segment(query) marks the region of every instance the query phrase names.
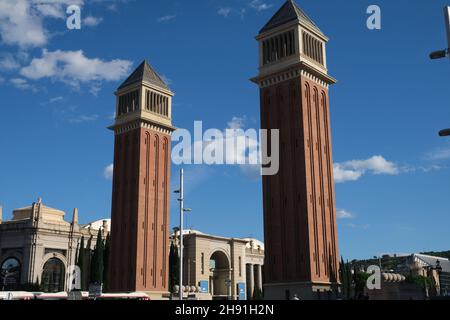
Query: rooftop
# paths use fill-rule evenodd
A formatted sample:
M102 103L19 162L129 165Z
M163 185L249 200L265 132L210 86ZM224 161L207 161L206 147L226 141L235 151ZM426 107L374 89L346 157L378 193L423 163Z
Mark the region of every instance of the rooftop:
M293 0L287 0L284 4L275 14L264 27L260 30L260 34L280 26L293 21L297 21L306 25L318 33L324 35L322 31L318 27L306 14Z
M147 60L144 60L133 72L119 87L118 90L119 90L136 83L147 82L154 85L162 88L168 90L170 90L166 83L164 81L157 73L148 62Z

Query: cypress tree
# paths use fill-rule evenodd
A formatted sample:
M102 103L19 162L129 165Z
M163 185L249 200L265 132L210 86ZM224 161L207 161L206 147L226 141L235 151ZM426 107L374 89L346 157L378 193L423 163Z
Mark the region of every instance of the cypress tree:
M109 264L109 260L111 244L110 236L109 232L106 237L104 251L104 266L103 277L104 291L107 291L108 289L108 284Z
M80 249L79 247L76 265L80 268L81 276L80 274L81 280L80 278L81 285L81 289L82 291L86 290L85 279L86 279L85 274L86 265L85 262L85 251L84 240L84 236L82 236L80 244Z
M103 280L104 262L103 256L104 254L104 243L102 237L102 232L100 228L97 235L96 246L94 250L91 267L91 283L96 283L101 284Z
M170 247L169 260L169 288L170 292L174 293L175 289L174 288L175 285L179 285L179 262L178 247L172 242Z

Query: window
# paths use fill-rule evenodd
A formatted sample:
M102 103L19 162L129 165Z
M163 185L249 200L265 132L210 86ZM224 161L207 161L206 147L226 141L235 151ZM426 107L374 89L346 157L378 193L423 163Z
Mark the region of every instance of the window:
M3 291L7 291L16 290L20 283L21 271L21 264L17 259L13 258L8 258L2 263L0 273L0 287Z
M201 253L201 273L202 275L206 272L203 271L205 271L204 266L204 253Z
M43 269L41 281L42 289L45 292L52 292L54 293L64 291L65 272L65 268L63 263L60 259L54 258L50 258L45 264Z
M242 276L242 260L240 256L239 257L238 259L239 263L238 261L239 267L239 276Z
M324 64L323 47L323 43L319 40L308 33L303 31L302 33L303 49L303 54L322 65Z
M152 112L168 117L169 113L169 98L167 97L157 93L150 90L146 90L146 95L145 109L148 111Z
M120 116L130 112L132 112L139 109L139 90L135 90L135 91L130 92L123 95L119 97L118 110L118 116Z
M292 30L263 41L262 46L263 61L263 65L277 61L284 58L295 54L295 35L294 30Z

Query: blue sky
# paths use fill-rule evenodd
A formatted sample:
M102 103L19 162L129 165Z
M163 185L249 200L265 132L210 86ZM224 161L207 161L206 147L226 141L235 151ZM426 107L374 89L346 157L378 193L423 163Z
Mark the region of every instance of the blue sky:
M257 87L247 79L257 74L257 45L254 37L283 2L279 0L209 0L187 1L157 0L148 1L66 0L38 7L35 1L7 1L0 2L0 201L4 208L4 218L10 218L13 208L29 205L40 196L47 205L65 210L69 219L72 208L78 207L82 223L110 216L111 180L105 177L105 169L113 160L113 133L105 128L111 124L115 105L114 91L129 72L146 57L174 91L173 122L177 127L192 129L194 120L202 120L205 128L224 129L236 121L247 128L259 128L259 95ZM449 84L450 65L448 60L429 61L428 52L446 47L442 8L446 1L429 1L299 0L299 4L330 38L327 49L329 71L339 82L331 88L330 97L335 168L340 252L346 258L363 258L386 252L409 252L450 249L450 140L437 137L439 129L450 127ZM207 233L239 237L263 237L261 183L235 166L186 166L187 205L193 208L186 224ZM71 4L81 4L82 30L67 30L65 9ZM382 15L382 29L371 31L366 28L366 8L372 4L380 5ZM171 200L171 221L174 226L178 221L177 201ZM172 166L172 189L177 188L177 166Z

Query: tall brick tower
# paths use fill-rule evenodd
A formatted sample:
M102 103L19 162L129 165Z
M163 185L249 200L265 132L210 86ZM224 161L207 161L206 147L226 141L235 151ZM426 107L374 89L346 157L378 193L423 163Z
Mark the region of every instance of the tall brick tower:
M294 1L287 1L262 29L257 37L259 44L259 75L252 80L260 86L260 98L261 128L266 129L280 129L280 169L277 175L263 177L264 230L265 234L265 278L264 293L266 299L290 299L296 294L302 299L326 299L335 297L339 289L339 261L336 222L328 92L329 85L335 83L334 79L328 75L325 46L328 39L315 24L298 6Z
M171 101L173 94L161 78L145 60L117 90L116 117L114 125L110 127L115 134L112 206L111 254L108 289L113 292L138 291L148 292L157 296L168 292L169 206L169 197L171 134L174 129L171 123Z

